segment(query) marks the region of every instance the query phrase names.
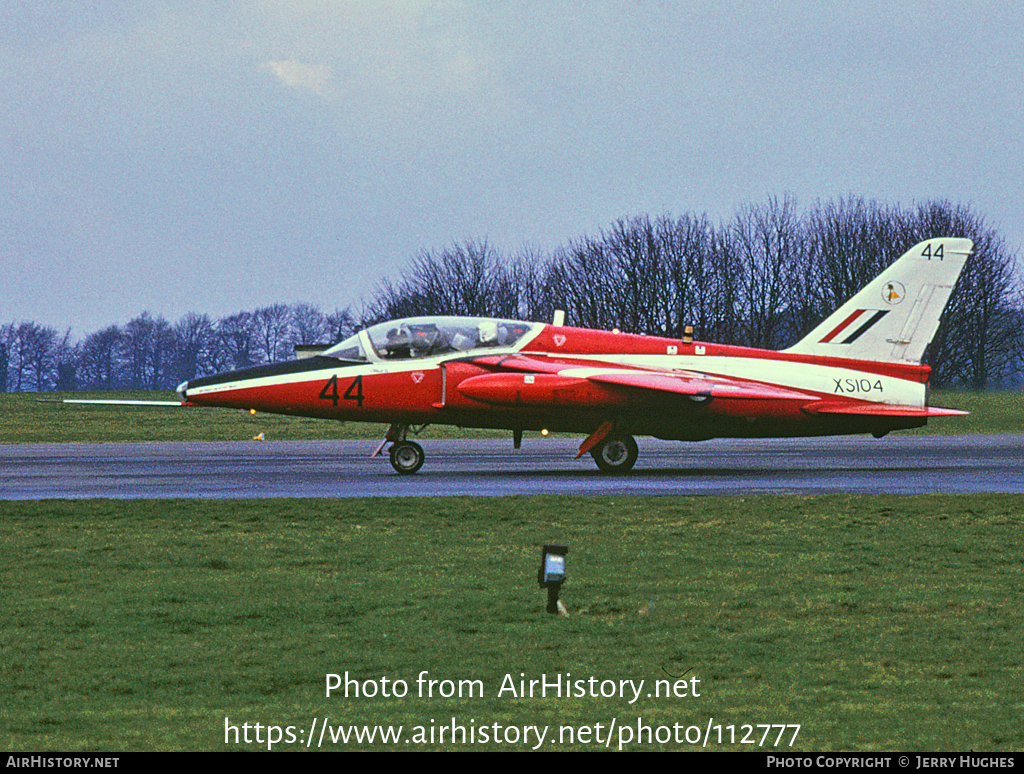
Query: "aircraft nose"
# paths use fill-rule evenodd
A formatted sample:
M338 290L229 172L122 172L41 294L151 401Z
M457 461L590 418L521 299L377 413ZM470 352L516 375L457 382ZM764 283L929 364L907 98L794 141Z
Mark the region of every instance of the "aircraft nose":
M177 393L183 401L187 400L186 392L188 387L188 381L183 381L176 389Z

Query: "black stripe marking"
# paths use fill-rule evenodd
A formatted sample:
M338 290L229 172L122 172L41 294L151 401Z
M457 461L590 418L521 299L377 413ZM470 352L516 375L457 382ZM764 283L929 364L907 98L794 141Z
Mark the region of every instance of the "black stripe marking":
M883 317L890 312L887 310L881 310L876 312L871 318L860 327L849 337L842 342L842 344L851 344L878 322Z
M189 389L252 379L291 374L296 374L332 368L336 369L347 366L364 364L340 360L329 357L318 356L314 357L259 366L188 380L187 387Z

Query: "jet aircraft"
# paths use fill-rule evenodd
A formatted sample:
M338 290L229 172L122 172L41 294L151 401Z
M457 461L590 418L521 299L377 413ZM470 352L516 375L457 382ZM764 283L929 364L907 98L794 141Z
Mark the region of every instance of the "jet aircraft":
M964 238L937 238L914 246L794 346L774 351L672 338L585 329L549 324L502 319L437 316L408 318L374 325L312 357L187 380L177 388L184 405L231 407L265 412L390 424L375 457L389 444L390 463L399 474L414 474L424 463L424 449L408 437L411 428L432 423L509 430L518 449L524 431L541 429L585 434L577 458L589 452L602 472L621 473L631 470L639 455L635 435L690 441L722 437L783 437L870 433L879 438L893 430L923 426L929 417L967 413L927 405L929 368L921 362L973 243Z

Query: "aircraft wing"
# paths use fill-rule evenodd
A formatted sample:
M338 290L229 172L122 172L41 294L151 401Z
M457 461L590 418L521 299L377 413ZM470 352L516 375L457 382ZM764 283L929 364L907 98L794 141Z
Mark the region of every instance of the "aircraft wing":
M606 385L643 391L690 396L696 399L720 398L758 400L815 400L813 395L773 385L688 371L657 371L602 365L583 359L557 359L513 355L476 358L471 362L488 367L493 373L471 378L462 383L459 388L465 395L488 402L512 402L531 402L529 393L536 393L536 402L540 403L553 389L567 396L576 388L588 384Z
M37 402L50 402L66 404L118 405L123 406L151 406L180 407L190 405L179 400L168 401L158 400L109 399L37 399Z
M647 390L695 396L758 399L808 399L808 394L769 385L688 371L657 371L595 366L593 361L582 359L551 359L516 355L475 358L472 362L501 370L556 375L565 378L575 378L601 384L608 384Z
M689 372L663 373L639 371L604 371L584 377L594 382L617 385L653 391L674 393L683 395L719 398L752 399L766 400L775 399L808 399L808 394L770 385ZM561 374L569 375L574 371L583 371L587 369L567 369Z
M500 403L512 402L540 404L551 400L571 402L573 394L582 395L581 387L586 384L608 385L645 391L689 396L695 400L710 399L807 401L800 407L805 413L857 416L925 418L929 417L965 415L969 412L944 408L867 402L839 402L813 394L766 383L689 371L657 371L599 365L585 359L553 359L521 355L478 357L472 361L496 372L468 379L458 388L466 395L485 402Z

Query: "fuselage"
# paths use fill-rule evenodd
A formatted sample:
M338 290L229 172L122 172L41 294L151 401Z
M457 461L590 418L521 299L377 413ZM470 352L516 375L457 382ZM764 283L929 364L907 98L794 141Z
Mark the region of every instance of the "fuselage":
M238 408L347 421L381 422L396 425L443 424L471 427L589 433L609 419L634 434L686 440L726 437L801 436L884 432L925 424L926 416L840 413L843 407L867 404L925 407L929 368L923 365L853 360L795 354L668 338L511 321L458 318L419 318L386 323L359 333L320 356L189 380L178 389L189 404ZM676 376L698 385L702 376L709 380L708 391L683 394L651 388L644 380ZM612 373L618 382L590 379L597 373ZM730 380L744 387L729 394ZM506 333L492 335L492 324ZM473 325L481 330L474 342ZM638 386L628 383L635 374Z

